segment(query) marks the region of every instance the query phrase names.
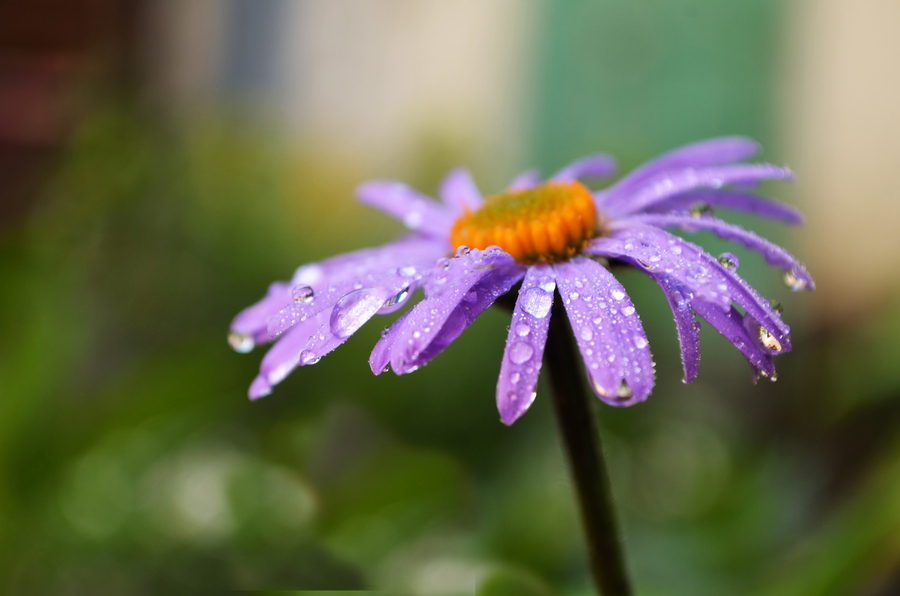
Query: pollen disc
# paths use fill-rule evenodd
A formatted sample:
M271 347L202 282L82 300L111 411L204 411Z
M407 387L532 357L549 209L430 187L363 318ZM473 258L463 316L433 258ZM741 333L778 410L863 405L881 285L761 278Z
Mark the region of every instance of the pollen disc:
M594 234L597 221L597 211L591 192L579 182L555 182L551 181L530 189L519 191L511 191L488 197L477 211L467 212L455 221L449 237L454 248L461 245L482 249L492 245L498 246L521 262L551 261L569 257L582 248Z

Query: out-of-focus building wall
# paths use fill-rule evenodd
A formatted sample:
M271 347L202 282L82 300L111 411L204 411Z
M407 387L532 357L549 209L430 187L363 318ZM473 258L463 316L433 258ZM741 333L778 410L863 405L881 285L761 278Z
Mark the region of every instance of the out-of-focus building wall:
M798 252L805 255L820 287L814 298L824 315L835 316L859 312L883 302L896 290L900 265L900 70L900 3L895 0L805 0L795 3L787 28L794 33L789 41L785 116L783 126L789 163L799 172L798 200L809 221L803 232L806 246Z

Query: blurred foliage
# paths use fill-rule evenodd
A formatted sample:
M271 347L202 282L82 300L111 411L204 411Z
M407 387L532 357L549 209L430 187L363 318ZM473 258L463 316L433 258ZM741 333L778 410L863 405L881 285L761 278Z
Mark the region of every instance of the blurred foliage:
M531 412L509 429L498 422L493 395L509 314L491 309L430 366L413 375L372 377L365 360L387 319L367 325L334 355L289 377L271 396L252 404L245 397L260 356L232 354L224 339L230 317L303 262L388 240L401 228L351 200L362 169L335 153L284 149L275 136L214 115L179 131L125 103L98 110L79 128L26 224L0 238L0 592L6 594L146 594L238 590L380 590L382 594L583 596L592 593L574 499L543 383ZM783 302L795 336L795 353L778 357L780 382L750 385L748 367L729 343L704 326L700 381L683 386L671 314L656 285L633 271L620 275L638 306L658 363L658 386L648 403L626 410L597 407L627 536L627 552L640 595L891 595L900 592L900 376L900 311L894 303L841 325L819 326L760 259L737 249L746 277ZM576 2L547 15L556 46L546 49L537 161L548 170L585 151L622 149L629 165L675 144L710 134L742 132L766 139L773 10L770 3L737 2L731 10L705 3L676 5ZM454 145L446 151L425 152L412 179L431 193ZM634 29L651 42L636 56L624 51ZM712 252L725 249L719 240L699 235ZM589 67L603 55L603 77ZM603 20L617 14L621 29Z

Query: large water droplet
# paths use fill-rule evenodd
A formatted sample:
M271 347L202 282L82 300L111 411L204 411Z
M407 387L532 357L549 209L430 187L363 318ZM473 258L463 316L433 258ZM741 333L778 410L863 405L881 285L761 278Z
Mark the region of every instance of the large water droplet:
M292 288L291 293L292 298L295 303L310 303L314 298L314 292L312 287L303 285L299 285Z
M309 350L303 350L300 355L300 362L304 365L309 365L317 363L321 359L313 351Z
M770 333L768 329L759 324L757 329L759 340L763 347L772 351L777 352L782 350L782 345L775 336Z
M524 323L520 323L516 325L515 330L516 335L520 337L526 337L530 332L530 327Z
M591 328L585 325L580 331L580 336L582 340L587 341L591 341L593 338L593 332Z
M732 253L728 252L723 252L718 258L719 263L725 268L731 271L736 271L739 266L739 260L737 256Z
M525 342L519 342L512 347L509 353L509 360L514 364L522 364L530 360L534 352L533 347Z
M351 292L341 298L335 306L331 314L330 323L332 333L339 338L347 338L357 331L384 303L384 290L380 288L367 288Z
M231 332L228 336L228 342L232 349L239 353L247 353L253 350L255 346L255 343L253 339L249 334L236 332Z
M545 277L540 280L540 285L539 283L540 288L549 293L552 293L556 288L556 283L550 277Z
M625 380L622 380L617 390L616 399L623 400L631 398L633 396L633 392Z
M523 310L536 318L540 319L546 317L550 311L552 304L552 294L546 292L539 288L529 288L521 297L520 302Z
M706 202L698 202L691 205L689 209L690 214L695 217L700 217L707 214L712 215L713 211L712 207Z
M611 292L612 297L616 299L617 300L621 300L625 297L625 293L623 291L616 289L612 289Z

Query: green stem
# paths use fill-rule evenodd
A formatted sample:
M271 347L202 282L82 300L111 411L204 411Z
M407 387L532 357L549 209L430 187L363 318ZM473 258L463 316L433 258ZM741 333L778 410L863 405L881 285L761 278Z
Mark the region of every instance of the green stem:
M549 372L557 419L576 487L584 524L592 571L599 593L603 596L630 596L632 592L624 561L621 535L616 515L606 466L590 403L586 394L579 365L581 361L573 345L573 337L563 305L558 295L553 307L544 359Z

